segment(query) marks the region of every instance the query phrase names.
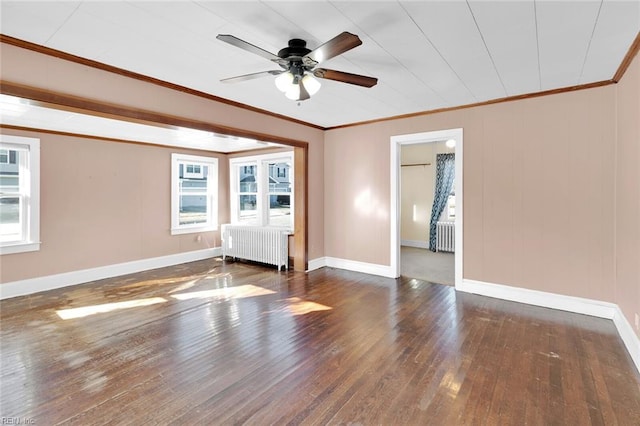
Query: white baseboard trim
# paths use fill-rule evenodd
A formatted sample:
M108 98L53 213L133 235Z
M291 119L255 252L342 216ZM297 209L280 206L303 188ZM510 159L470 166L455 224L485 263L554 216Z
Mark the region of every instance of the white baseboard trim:
M194 261L206 259L222 255L221 247L206 249L122 263L52 275L41 277L4 283L0 285L0 300L31 294L64 287L122 275Z
M464 278L462 284L456 287L456 290L511 301L598 317L612 320L636 368L640 373L640 340L633 330L631 325L617 305L613 303L540 291L489 283Z
M385 265L381 265L357 261L329 257L325 257L325 266L330 267L358 272L361 272L373 275L391 278L395 278L394 272L390 266Z
M326 257L322 257L317 259L309 260L308 263L308 268L306 272L310 272L321 268L326 266Z
M609 319L613 319L617 305L612 303L577 297L563 295L528 289L484 282L473 280L463 279L462 285L455 288L461 291L517 302L544 307Z
M427 241L413 240L401 240L401 246L405 246L419 248L428 249L429 247L429 242Z
M614 314L613 321L617 329L619 334L625 345L637 369L640 373L640 340L634 331L630 323L624 315L620 308L617 306Z

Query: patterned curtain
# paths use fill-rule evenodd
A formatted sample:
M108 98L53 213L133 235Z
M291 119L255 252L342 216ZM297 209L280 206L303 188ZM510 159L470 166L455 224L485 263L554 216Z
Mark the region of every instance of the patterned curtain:
M451 191L455 176L455 153L448 153L446 154L437 154L435 191L431 217L430 222L429 247L430 251L436 251L436 225L447 203L448 197Z

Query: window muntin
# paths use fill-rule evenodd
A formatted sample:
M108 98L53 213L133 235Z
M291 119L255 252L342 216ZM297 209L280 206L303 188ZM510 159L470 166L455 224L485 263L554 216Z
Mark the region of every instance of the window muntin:
M171 233L178 234L207 231L217 229L217 158L203 157L173 153L172 158L172 188Z
M40 245L39 236L39 185L40 143L39 139L0 135L0 254L16 253L39 250Z
M293 199L292 194L294 185L293 178L293 153L281 153L258 156L237 158L230 160L231 200L231 223L261 226L281 226L293 230Z

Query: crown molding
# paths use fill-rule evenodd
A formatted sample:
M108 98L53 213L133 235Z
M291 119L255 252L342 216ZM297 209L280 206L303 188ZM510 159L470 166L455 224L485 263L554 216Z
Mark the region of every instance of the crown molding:
M640 32L639 32L630 47L617 70L612 79L616 83L618 83L626 72L631 63L636 56L640 50Z
M514 101L527 99L563 93L594 88L615 84L612 79L603 81L580 85L571 86L563 88L553 89L543 91L494 99L486 101L452 107L442 108L431 110L394 116L360 122L325 128L325 130L332 130L389 121L423 116L483 106Z

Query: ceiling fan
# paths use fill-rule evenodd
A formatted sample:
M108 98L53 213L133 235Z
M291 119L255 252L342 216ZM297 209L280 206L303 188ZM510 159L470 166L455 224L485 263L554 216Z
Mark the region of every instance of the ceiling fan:
M377 78L323 68L315 68L319 63L339 55L362 44L358 36L347 32L343 32L335 37L316 48L311 50L306 47L306 41L296 38L289 40L288 46L280 50L276 55L229 34L218 34L217 39L263 57L279 65L281 69L257 72L224 79L220 80L227 83L244 81L270 75L278 76L276 80L276 86L291 100L307 100L320 89L320 84L314 77L367 87L371 87L377 84Z

